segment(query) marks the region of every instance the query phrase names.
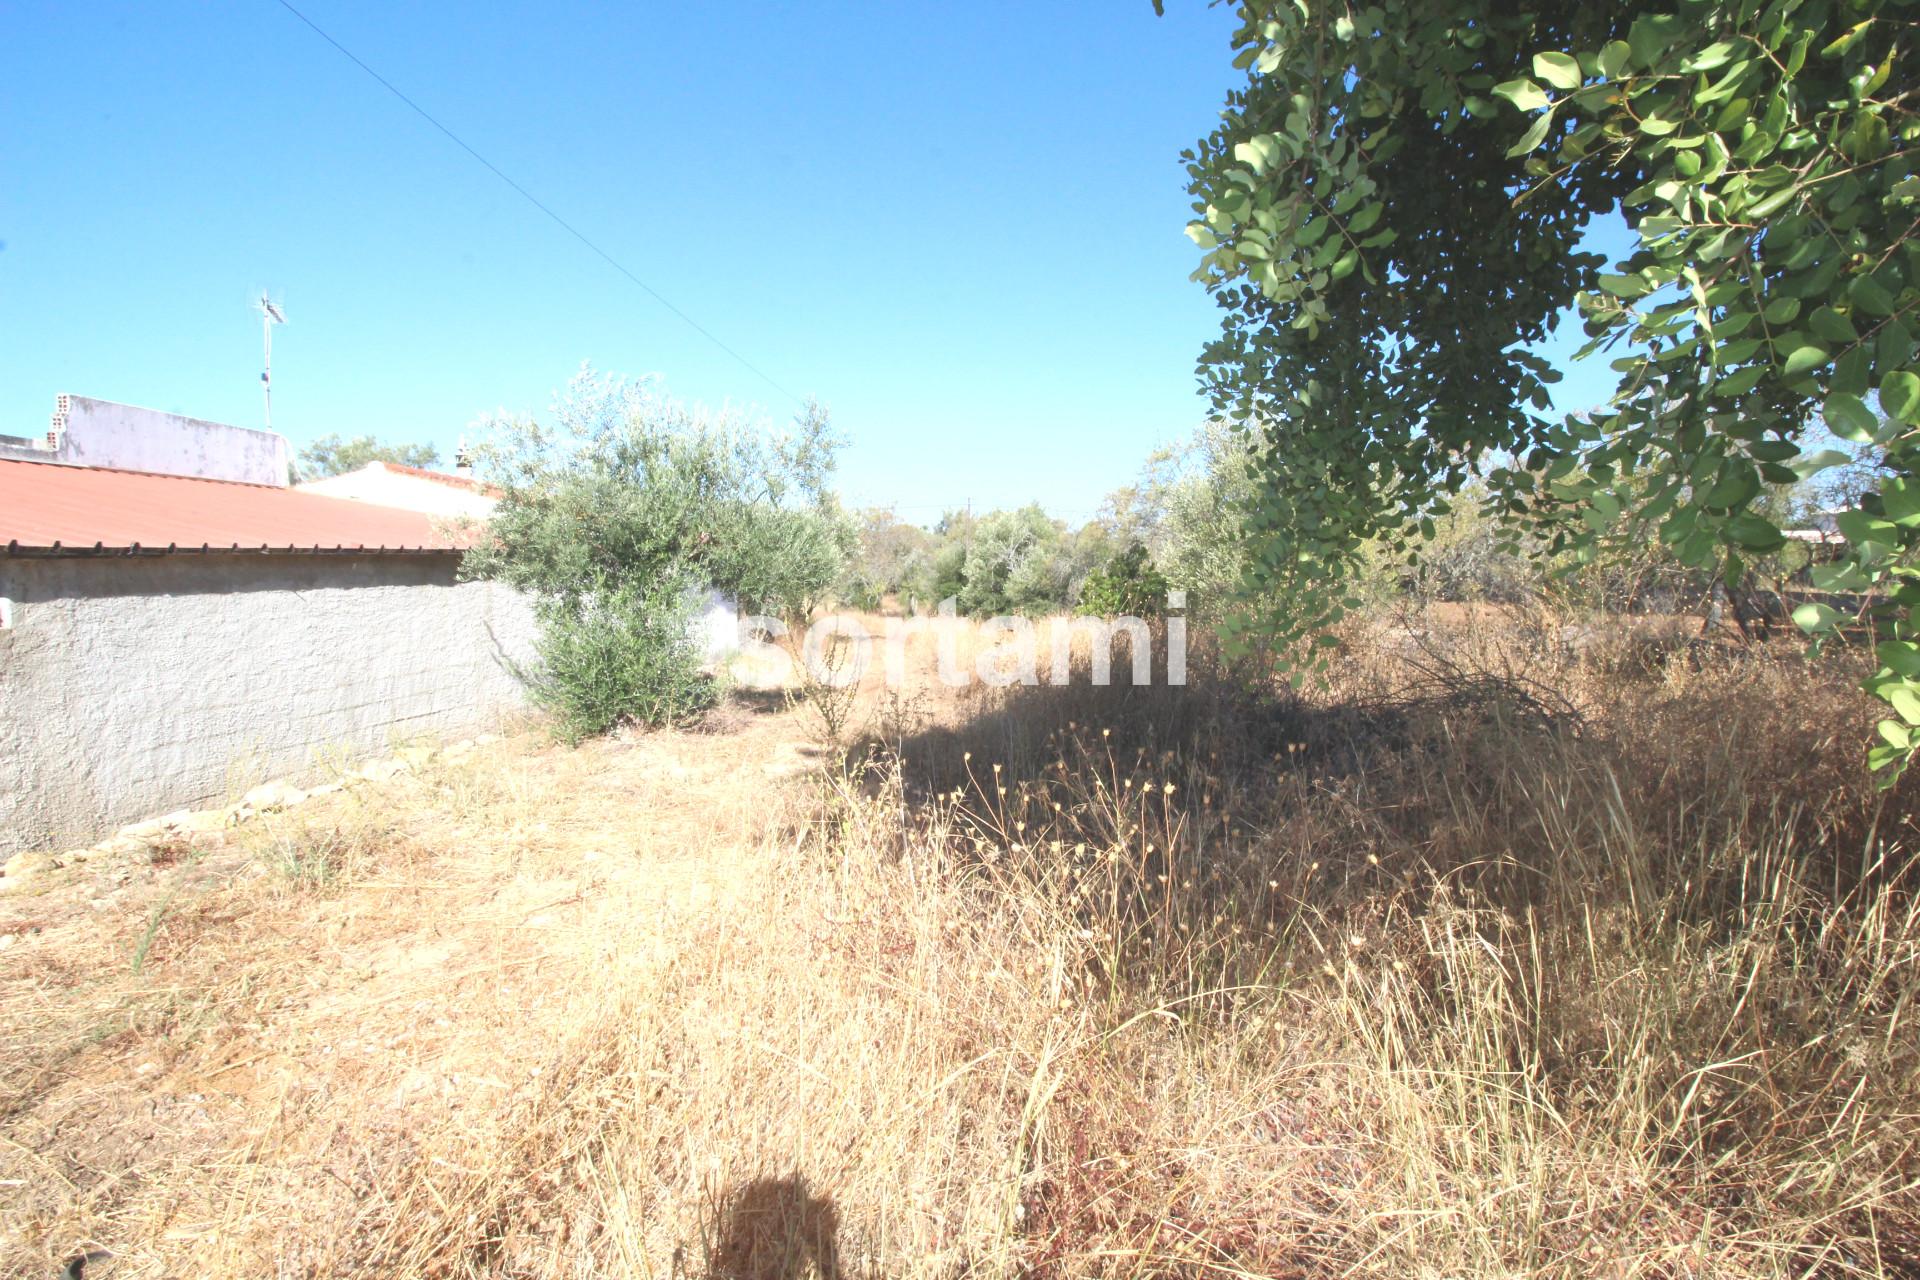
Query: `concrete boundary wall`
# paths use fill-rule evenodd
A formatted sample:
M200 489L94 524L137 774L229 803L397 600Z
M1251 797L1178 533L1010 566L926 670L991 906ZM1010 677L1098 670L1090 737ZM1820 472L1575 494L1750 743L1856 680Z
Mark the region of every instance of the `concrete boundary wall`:
M0 627L0 852L87 844L119 826L179 808L226 802L266 777L318 773L330 757L357 758L423 735L470 732L524 705L517 670L531 661L536 626L530 601L502 584L456 581L457 556L445 555L329 556L218 554L91 558L0 558L0 596L7 619Z

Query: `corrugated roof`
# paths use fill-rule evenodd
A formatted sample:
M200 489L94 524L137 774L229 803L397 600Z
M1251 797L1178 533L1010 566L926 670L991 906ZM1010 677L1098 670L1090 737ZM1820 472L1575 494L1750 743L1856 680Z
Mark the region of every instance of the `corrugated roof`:
M470 542L472 537L424 514L276 487L0 458L0 547L11 553L130 551L265 550L287 552L457 552Z

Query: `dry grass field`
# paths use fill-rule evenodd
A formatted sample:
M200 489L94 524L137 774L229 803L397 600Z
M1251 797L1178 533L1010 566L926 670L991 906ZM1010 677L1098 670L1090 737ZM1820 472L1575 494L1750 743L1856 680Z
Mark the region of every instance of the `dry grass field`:
M742 696L698 728L556 747L532 732L140 857L60 869L0 905L0 1274L49 1277L80 1256L88 1277L463 1277L1456 1276L1744 1277L1920 1275L1920 930L1911 785L1878 794L1858 763L1872 714L1846 661L1487 617L1356 627L1343 638L1331 686L1295 695L1253 684L1200 653L1188 688L946 689L925 677L905 692L864 691L849 754L823 740L810 707Z

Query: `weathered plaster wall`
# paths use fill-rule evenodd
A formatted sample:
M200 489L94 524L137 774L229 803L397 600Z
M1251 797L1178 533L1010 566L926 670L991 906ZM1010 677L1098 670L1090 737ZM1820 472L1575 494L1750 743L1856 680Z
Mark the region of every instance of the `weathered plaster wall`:
M365 756L410 736L475 729L521 704L522 688L511 668L530 661L535 624L528 600L498 583L457 583L453 556L178 555L71 559L0 559L0 592L8 622L0 631L0 852L82 844L128 822L189 806L226 801L265 777L308 772L330 752Z
M288 485L289 446L285 438L275 433L202 420L167 412L79 396L62 395L51 428L57 444L49 449L42 441L0 436L0 456L161 474L207 478L282 487Z

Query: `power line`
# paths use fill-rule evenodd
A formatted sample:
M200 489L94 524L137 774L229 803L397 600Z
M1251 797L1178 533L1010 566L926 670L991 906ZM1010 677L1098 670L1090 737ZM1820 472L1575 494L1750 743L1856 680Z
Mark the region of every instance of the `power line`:
M792 401L804 407L803 400L695 320L493 163L287 0L277 0L280 5L514 191L670 312L745 368Z

